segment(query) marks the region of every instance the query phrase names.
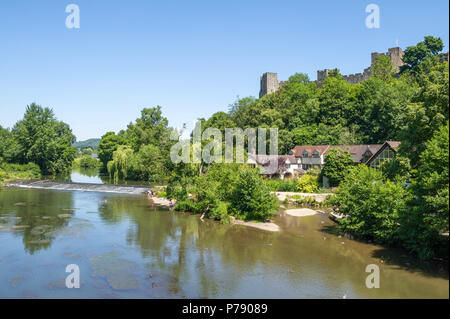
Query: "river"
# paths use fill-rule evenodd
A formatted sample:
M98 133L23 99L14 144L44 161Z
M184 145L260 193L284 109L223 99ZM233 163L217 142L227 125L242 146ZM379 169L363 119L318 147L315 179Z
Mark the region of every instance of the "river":
M0 298L343 298L449 298L448 264L418 262L401 251L355 241L338 235L334 224L324 213L306 217L293 217L280 212L273 221L281 227L281 232L269 232L240 225L225 225L209 220L201 221L198 215L170 211L157 207L144 195L122 195L90 192L3 188L0 192ZM80 289L65 287L66 268L70 263L79 266L81 283ZM368 275L365 271L368 264L377 264L380 270L380 288L367 288L365 282ZM79 171L72 174L71 181L102 183L102 179L94 173Z

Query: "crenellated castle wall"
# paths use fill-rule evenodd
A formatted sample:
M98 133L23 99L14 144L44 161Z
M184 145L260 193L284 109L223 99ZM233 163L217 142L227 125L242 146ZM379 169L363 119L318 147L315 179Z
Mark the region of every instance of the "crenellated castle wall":
M400 71L400 67L404 65L403 59L404 51L399 47L395 47L393 48L389 48L387 52L383 53L375 52L371 53L371 64L368 68L364 69L362 73L343 75L343 79L349 83L354 84L358 84L371 77L371 70L379 56L388 56L397 74ZM266 72L262 75L260 81L260 90L259 95L260 99L264 95L273 93L279 90L282 85L285 81L278 82L277 73ZM326 69L322 70L318 70L316 84L320 87L330 73L332 69ZM437 55L441 61L449 61L449 52Z

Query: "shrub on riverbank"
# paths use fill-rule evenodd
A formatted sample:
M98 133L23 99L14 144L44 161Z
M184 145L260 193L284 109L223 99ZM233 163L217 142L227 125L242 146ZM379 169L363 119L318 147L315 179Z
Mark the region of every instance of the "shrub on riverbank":
M317 193L319 190L320 185L319 180L319 171L315 169L312 169L307 171L307 173L303 174L297 183L297 190L298 192L307 193Z
M277 206L277 199L272 195L260 176L258 170L244 170L240 174L231 194L231 201L230 206L232 213L232 215L242 219L251 220L260 220L265 221L271 217L272 217L276 210Z
M74 168L86 168L84 169L91 168L100 168L101 164L101 162L97 159L89 155L85 155L75 159L73 165Z
M251 168L245 165L233 164L216 164L211 166L207 173L200 176L195 177L184 185L180 184L176 185L170 184L167 189L168 197L177 199L177 203L174 209L200 213L205 213L206 217L220 220L227 223L230 219L230 216L234 216L240 219L265 221L276 213L277 206L277 201L274 195L270 194L270 190L264 182L257 169ZM190 198L186 195L190 193L194 195Z
M347 217L340 220L340 228L345 231L353 234L356 238L369 239L379 243L383 243L392 244L398 242L399 217L407 211L407 201L411 198L411 194L404 186L396 184L390 181L385 179L381 171L363 165L359 165L349 171L348 176L342 181L334 199L337 211Z
M265 179L264 181L267 186L271 191L276 192L296 192L297 190L297 179L283 179L285 180L277 179Z
M17 179L35 179L41 177L41 171L39 167L35 164L31 163L27 164L16 164L0 163L0 183L5 181Z

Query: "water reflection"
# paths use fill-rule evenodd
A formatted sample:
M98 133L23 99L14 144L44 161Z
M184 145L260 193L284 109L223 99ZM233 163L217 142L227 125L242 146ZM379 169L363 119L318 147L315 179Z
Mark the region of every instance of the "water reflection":
M0 297L17 297L30 296L72 298L116 298L120 297L139 298L205 297L254 298L340 298L345 294L349 298L416 298L431 297L448 298L448 275L433 268L428 270L405 265L401 252L393 250L383 251L382 247L354 241L339 235L325 215L318 215L301 218L280 214L274 221L282 228L279 234L242 226L224 225L210 220L200 221L199 216L186 213L172 212L153 206L146 196L22 189L2 189L0 193L0 225L6 225L0 232ZM64 289L65 265L76 262L82 270L82 288L76 290ZM365 266L372 263L379 265L381 270L381 289L367 289L365 285Z
M61 175L53 176L44 176L44 179L53 180L53 181L62 182L86 183L101 184L112 184L136 186L145 186L164 185L164 182L158 183L154 183L143 181L121 180L114 181L108 174L99 172L99 169L93 168L74 168L70 174Z
M56 232L67 225L72 213L73 204L72 193L66 192L30 192L0 191L1 214L0 215L0 225L4 229L8 228L13 235L21 238L26 252L33 254L42 249L48 249L55 238Z
M88 183L99 184L103 184L103 182L99 175L98 169L74 169L71 174L70 177L71 182L80 183Z
M153 261L152 265L173 275L175 287L187 282L194 282L200 297L237 296L274 296L292 298L297 293L306 297L327 297L338 298L345 294L352 297L371 297L375 298L412 297L419 292L412 289L419 281L425 288L430 273L437 282L445 283L449 278L433 270L427 273L422 271L418 277L414 276L414 272L391 264L385 255L381 260L376 254L380 247L350 240L332 232L321 231L334 226L324 215L299 218L288 216L278 216L275 221L284 229L281 233L266 232L241 226L222 225L208 220L201 222L197 216L183 213L173 213L154 208L146 200L136 201L134 205L129 205L119 197L115 197L100 205L101 217L108 223L119 223L126 219L133 223L127 229L126 240L127 244L139 248L143 257L151 257ZM378 264L383 271L382 278L385 290L368 290L365 286L365 266L371 263ZM440 293L448 294L448 289L441 285ZM435 294L432 289L428 289L429 294ZM264 290L266 286L270 287L270 291Z

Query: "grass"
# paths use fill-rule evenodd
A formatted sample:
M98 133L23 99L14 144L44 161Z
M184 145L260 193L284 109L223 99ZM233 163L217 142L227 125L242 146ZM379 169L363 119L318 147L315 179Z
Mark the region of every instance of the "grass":
M12 164L4 163L0 165L0 184L2 183L11 181L19 179L33 179L41 177L41 173L40 168L36 165L32 163L26 164Z

